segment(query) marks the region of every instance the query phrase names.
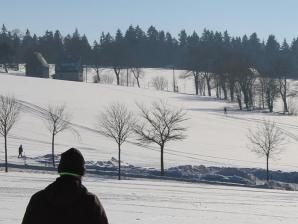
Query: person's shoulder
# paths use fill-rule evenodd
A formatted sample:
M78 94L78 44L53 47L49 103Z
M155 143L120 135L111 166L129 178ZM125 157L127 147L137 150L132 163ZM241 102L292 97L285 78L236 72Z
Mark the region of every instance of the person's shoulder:
M41 190L32 195L30 200L30 204L35 204L35 205L40 203L40 202L44 200L45 196L45 190Z
M87 199L89 203L95 204L99 206L101 206L100 200L99 199L94 193L90 192L83 186L84 190L84 195L86 199Z
M45 193L45 189L44 189L42 190L41 190L32 195L33 196L30 198L36 199L40 199L38 198L44 197Z
M96 220L97 221L93 223L101 223L108 224L108 220L104 209L98 197L94 194L90 192L84 187L85 191L84 192L85 198L87 199L88 209L93 215L94 220Z
M47 193L49 190L53 185L53 183L49 184L46 188L41 190L37 192L31 196L31 201L35 201L44 200L47 194Z
M97 199L98 201L98 198L94 193L90 192L86 189L85 193L85 197L89 199L90 200L96 200Z

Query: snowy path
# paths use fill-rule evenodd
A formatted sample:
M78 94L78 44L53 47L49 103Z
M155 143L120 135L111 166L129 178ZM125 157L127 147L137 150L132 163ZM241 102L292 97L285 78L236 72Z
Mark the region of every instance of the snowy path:
M297 223L298 217L298 192L293 192L269 190L218 186L199 184L181 183L165 181L131 180L126 180L118 181L110 179L104 179L96 177L86 177L84 182L88 189L98 195L104 205L111 224L118 224L122 223L133 224L145 224L149 223L170 224L180 223L189 224L211 224L215 223L226 224L249 224L279 224L283 223L288 224ZM31 195L48 184L56 178L57 175L28 173L11 172L7 174L0 172L0 224L13 224L20 223L27 203Z

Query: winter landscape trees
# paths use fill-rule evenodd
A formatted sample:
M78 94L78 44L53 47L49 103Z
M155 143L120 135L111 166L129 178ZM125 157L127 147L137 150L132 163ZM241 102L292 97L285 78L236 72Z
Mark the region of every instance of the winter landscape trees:
M56 135L68 129L72 129L70 122L71 119L69 114L67 113L66 109L66 105L62 104L64 105L49 105L48 108L47 112L44 118L45 120L45 124L48 130L51 134L52 157L52 163L54 168L55 166L55 150L54 152L55 144L55 139Z
M121 180L121 145L126 142L128 138L133 132L134 120L132 111L131 113L124 104L117 103L113 103L107 107L104 111L99 114L97 128L101 134L113 139L117 143L118 149L118 179Z
M223 32L213 31L206 29L200 34L193 32L189 35L184 29L180 32L177 39L169 33L151 26L145 31L139 26L129 26L127 30L123 32L118 29L114 35L107 33L102 33L99 40L90 45L85 34L81 35L77 29L71 34L63 36L58 30L54 32L47 30L43 35L37 36L28 30L23 34L16 30L9 30L3 25L0 35L0 62L6 71L9 63L24 63L28 52L32 50L40 51L51 64L59 61L61 56L70 55L81 57L84 64L96 69L97 75L96 82L111 83L115 77L118 85L125 84L121 75L126 71L126 85L128 85L128 74L133 75L139 88L139 80L143 75L141 68L149 68L158 67L162 68L184 70L185 74L184 78L192 78L194 85L194 94L198 95L211 96L237 103L240 110L267 110L271 112L276 111L275 102L280 98L283 105L282 113L287 114L296 112L291 112L295 106L292 99L297 94L290 88L289 79L297 79L298 69L297 63L298 57L298 39L294 39L291 43L284 41L279 44L274 35L270 35L267 40L261 41L256 33L240 37L230 36L227 31ZM154 88L161 90L167 89L167 80L161 77L151 78ZM111 78L100 74L101 69L112 69L116 75Z
M187 118L185 112L181 109L171 107L168 103L163 101L153 102L150 108L140 104L137 105L140 111L140 115L142 120L135 126L135 131L138 136L138 140L139 140L145 143L154 143L160 146L161 173L161 177L165 175L164 168L164 155L165 145L170 141L184 140L186 137L185 133L186 129L183 123Z
M5 172L8 172L7 150L7 136L17 120L21 109L20 105L17 101L13 96L8 96L0 95L0 133L4 138L5 158Z
M110 105L102 112L100 114L98 118L97 129L99 133L113 139L118 144L118 179L121 180L121 145L130 137L134 134L139 142L138 144L143 143L147 144L150 143L155 143L160 146L161 176L165 176L164 167L164 153L166 142L173 141L182 140L186 138L185 133L186 129L182 123L187 119L184 111L171 106L167 103L163 101L157 101L152 103L150 108L145 107L144 105L138 104L137 105L139 109L139 119L135 118L133 113L128 110L124 104L114 103Z
M269 174L269 160L276 155L277 155L281 152L282 148L281 147L285 142L285 136L283 132L281 130L274 122L266 120L264 120L262 124L258 127L256 131L254 131L250 130L248 136L249 141L251 145L251 150L261 156L266 158L266 162L267 182L268 182L270 177Z

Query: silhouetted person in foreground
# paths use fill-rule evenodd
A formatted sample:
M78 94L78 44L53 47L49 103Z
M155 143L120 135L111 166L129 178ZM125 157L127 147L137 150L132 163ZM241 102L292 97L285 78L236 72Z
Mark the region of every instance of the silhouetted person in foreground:
M228 108L224 107L224 114L227 114L227 109Z
M20 158L21 157L22 159L23 155L23 150L22 143L19 147L18 152L19 150L18 158Z
M82 177L85 172L85 162L83 157L79 150L72 148L61 154L61 159L58 168L59 177L57 178L55 182L46 187L45 189L38 192L32 196L28 205L23 219L22 224L86 224L109 224L104 210L98 198L87 190L81 183Z

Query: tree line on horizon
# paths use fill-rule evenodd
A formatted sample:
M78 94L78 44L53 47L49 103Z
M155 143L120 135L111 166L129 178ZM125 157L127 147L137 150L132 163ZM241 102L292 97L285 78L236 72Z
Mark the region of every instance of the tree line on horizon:
M255 106L256 95L260 98L260 104L262 108L268 108L272 113L274 101L280 95L284 104L284 112L288 112L287 98L290 94L288 78L298 79L298 38L294 38L290 44L285 39L281 44L277 41L274 35L270 35L266 41L261 41L256 33L239 37L231 37L227 31L223 32L213 31L205 29L200 36L195 30L192 34L187 34L185 30L181 30L177 39L168 32L158 30L151 25L145 33L139 26L129 26L125 33L118 29L114 35L102 32L100 38L91 45L85 35L81 35L77 29L73 34L69 34L63 37L59 31L46 31L44 35L38 36L28 30L23 34L17 30L9 31L3 24L0 36L0 64L13 63L26 63L27 55L33 51L40 51L48 62L54 64L63 61L64 57L69 56L82 59L82 63L96 68L107 67L114 69L118 85L120 85L119 77L122 69L149 68L172 68L186 70L184 78L193 77L196 94L211 96L211 89L215 89L216 97L230 100L238 103L241 111L243 106L247 109L251 109Z

